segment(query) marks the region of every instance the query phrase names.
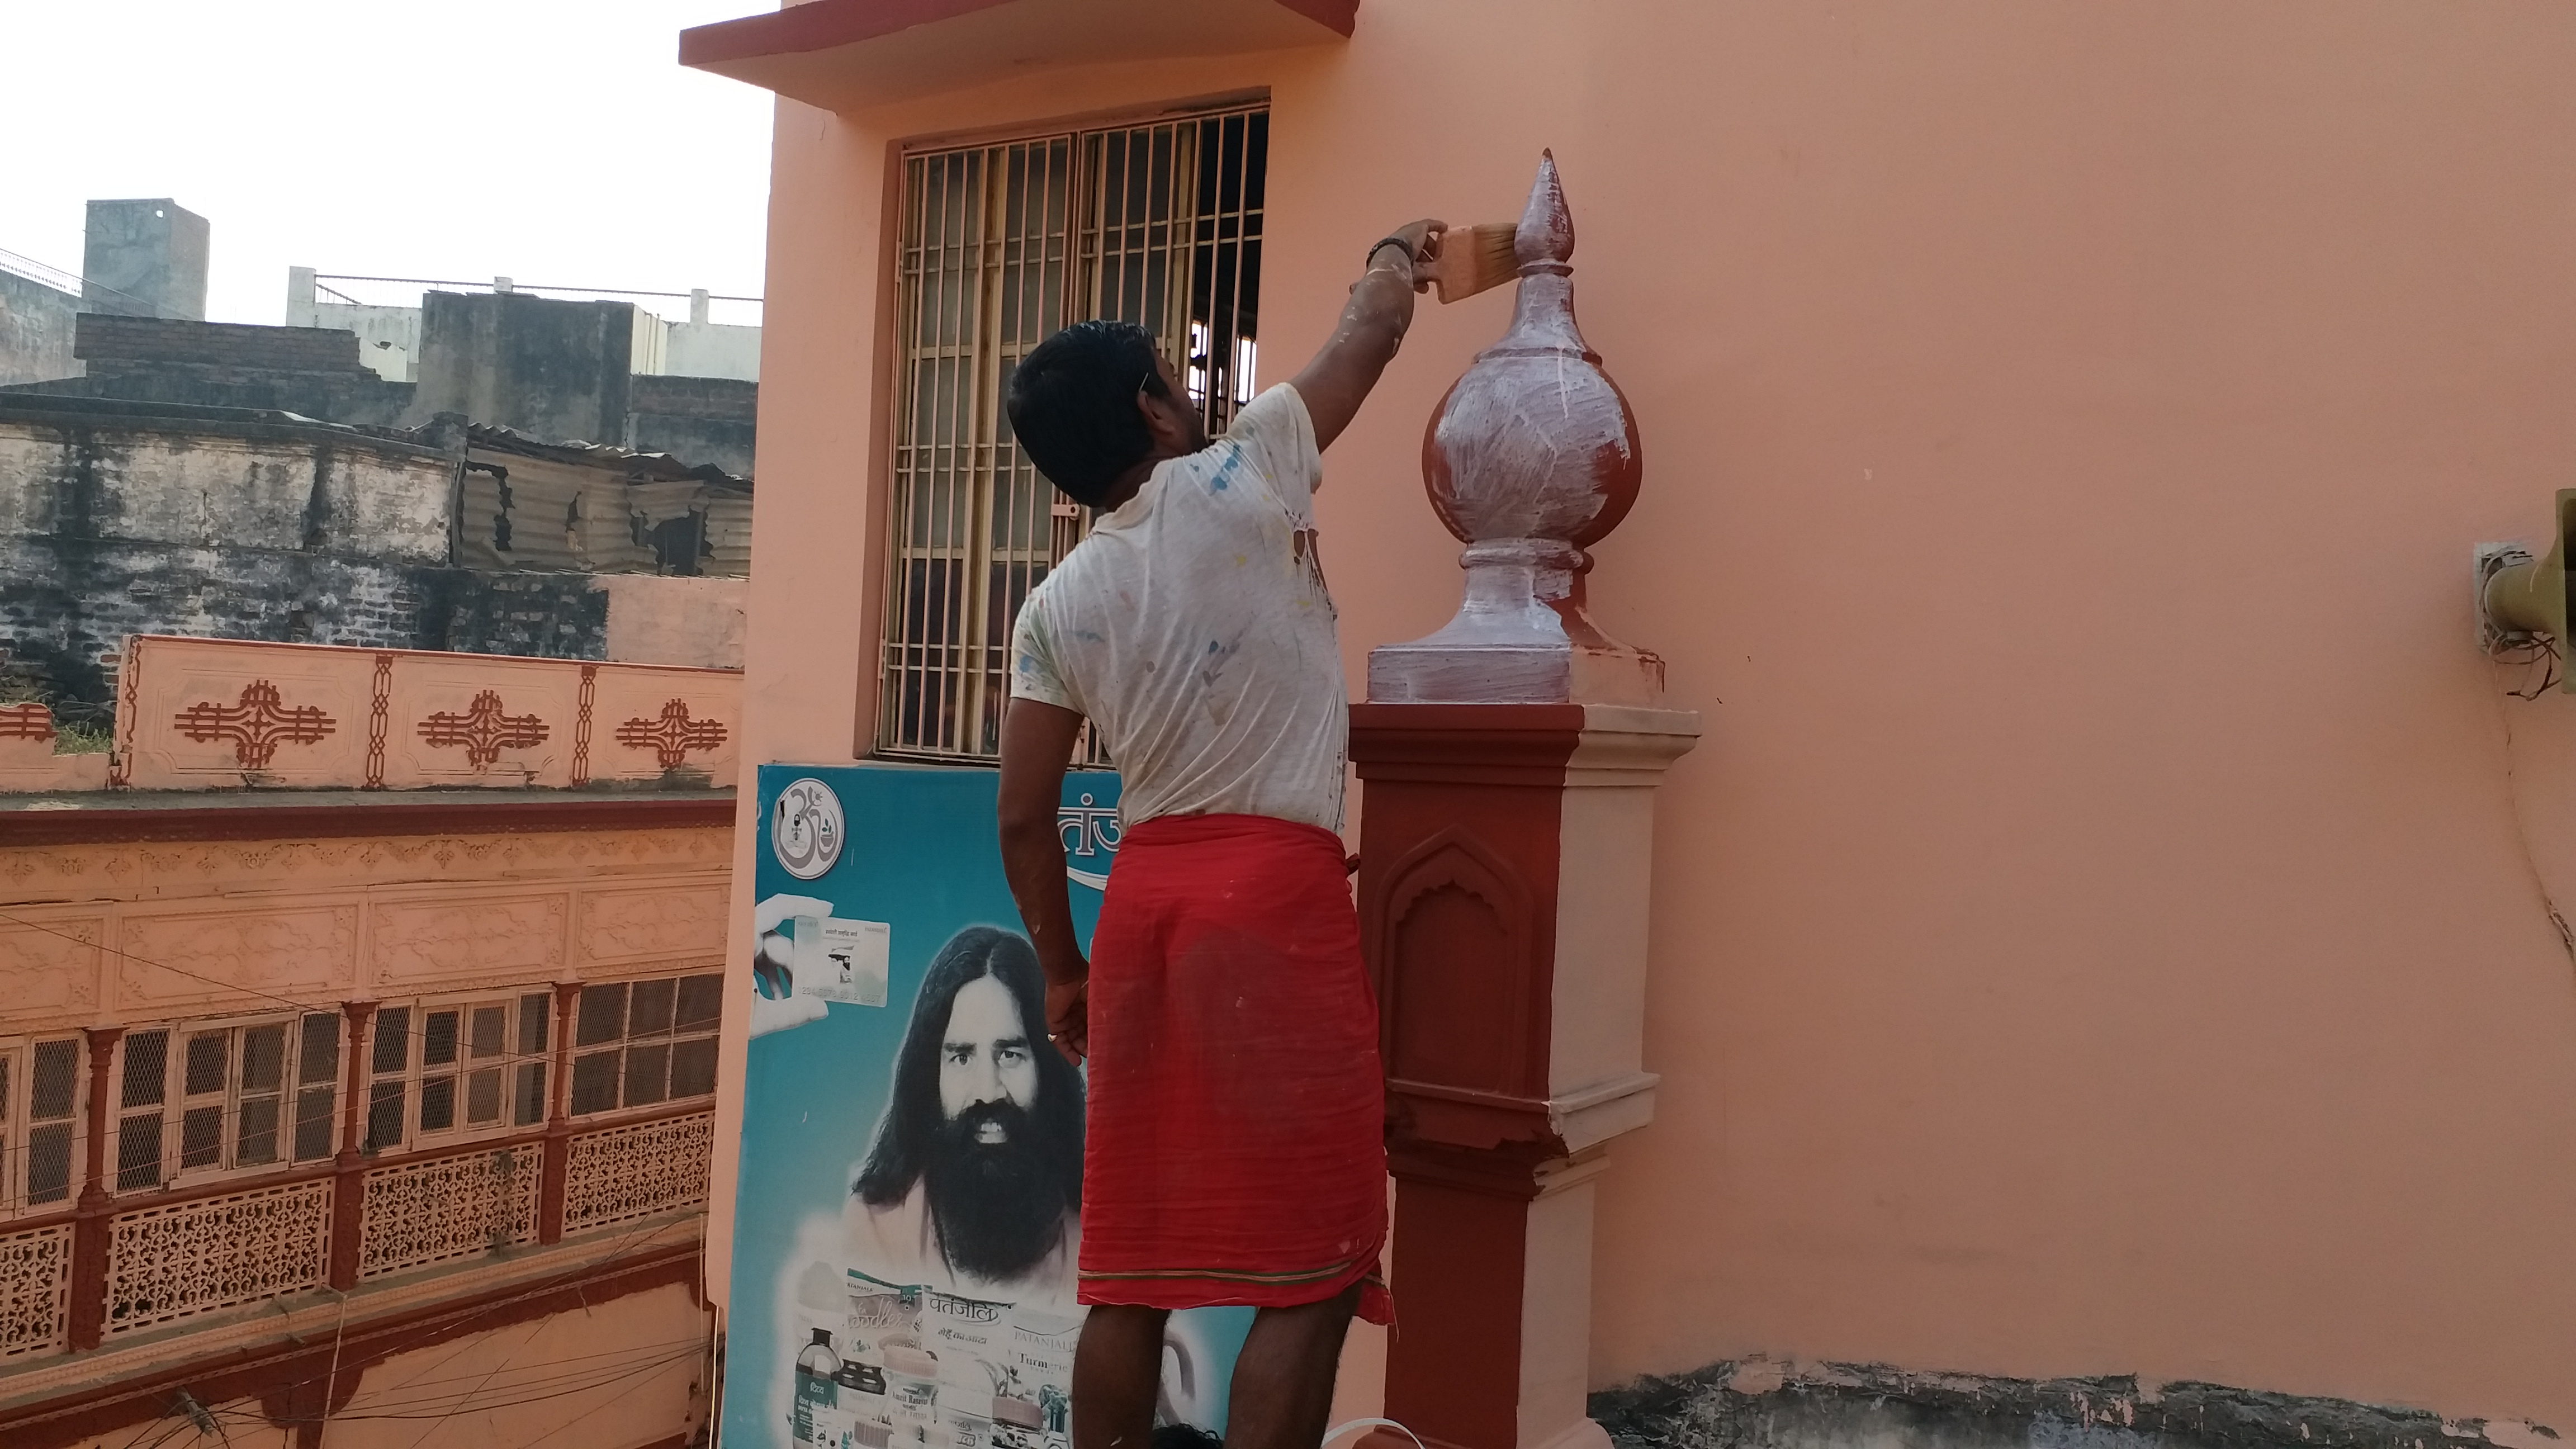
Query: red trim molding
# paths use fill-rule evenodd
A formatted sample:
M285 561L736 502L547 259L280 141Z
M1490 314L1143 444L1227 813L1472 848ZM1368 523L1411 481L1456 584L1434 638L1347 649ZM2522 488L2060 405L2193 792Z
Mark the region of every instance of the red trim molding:
M700 67L837 48L936 23L1009 2L1005 0L809 0L770 12L685 29L679 36L679 64ZM1349 38L1354 32L1359 0L1275 0L1281 7Z
M687 795L572 795L559 799L458 800L412 801L376 794L342 803L305 803L282 791L257 800L228 795L223 803L145 807L112 803L56 809L0 808L0 847L169 841L302 839L375 835L502 834L649 828L731 828L736 808L732 790Z

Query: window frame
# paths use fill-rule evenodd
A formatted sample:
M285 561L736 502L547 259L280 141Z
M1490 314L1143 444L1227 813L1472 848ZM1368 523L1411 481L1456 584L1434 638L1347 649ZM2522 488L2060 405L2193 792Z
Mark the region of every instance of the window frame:
M1150 326L1215 435L1256 392L1259 252L1266 233L1266 162L1273 107L1265 92L1086 121L915 140L900 150L886 232L892 322L886 338L884 543L878 558L873 756L989 766L997 762L1010 633L1021 601L1088 534L1091 512L1054 493L1013 440L999 404L1014 362L1059 327L1088 316L1133 316ZM1076 754L1086 764L1108 763L1098 740L1087 729ZM1205 323L1191 315L1202 284L1210 306ZM1061 230L1051 188L1063 176Z
M342 1012L270 1010L148 1022L122 1030L110 1070L106 1157L101 1176L109 1191L122 1196L184 1190L215 1182L326 1167L338 1153L341 1102L340 1070L348 1033ZM274 1090L262 1090L245 1082L248 1035L275 1028L282 1034ZM272 1156L245 1162L244 1105L263 1099L276 1102ZM191 1092L191 1063L195 1043L218 1036L225 1040L224 1080L218 1087ZM140 1081L129 1082L143 1039L161 1037L160 1100L133 1102ZM191 1162L190 1117L213 1111L219 1124L213 1162ZM150 1159L151 1181L136 1178L146 1164L140 1155L128 1159L128 1133L145 1118L157 1118L158 1143ZM310 1049L318 1037L312 1023L331 1022L329 1060L316 1063ZM323 1109L308 1116L303 1106L318 1096ZM303 1140L308 1122L316 1124L313 1142Z
M34 1032L0 1038L0 1222L66 1213L74 1207L82 1187L87 1148L86 1111L88 1096L87 1041L80 1032ZM27 1181L33 1162L32 1144L38 1131L51 1133L59 1128L65 1144L61 1192L41 1202L32 1201ZM67 1110L36 1117L37 1058L58 1045L70 1048L70 1078Z
M696 970L584 983L569 1015L569 1066L565 1088L566 1115L577 1121L594 1121L713 1100L718 1086L724 974L720 966ZM669 1025L635 1033L633 1005L637 987L671 986ZM615 1034L589 1037L585 1020L587 1003L619 999ZM701 1091L673 1092L685 1044L692 1058L703 1057L706 1086ZM632 1100L638 1058L651 1063L659 1050L660 1086L643 1100ZM607 1105L582 1106L586 1074L593 1089L605 1074L612 1090ZM682 1020L680 1013L692 992L700 994L706 1015Z
M432 1152L543 1130L549 1112L555 993L552 984L438 994L379 1002L370 1017L364 1061L360 1153L369 1157ZM481 1053L474 1038L479 1013L496 1010L501 1013L499 1050ZM474 1079L488 1075L495 1085L496 1115L487 1122L473 1120ZM446 1015L455 1018L449 1053L433 1061L432 1020ZM427 1126L428 1105L441 1094L449 1106L444 1125ZM398 1020L402 1043L399 1064L387 1067L389 1031ZM389 1136L382 1129L388 1106L399 1123ZM530 1008L538 1012L531 1029Z

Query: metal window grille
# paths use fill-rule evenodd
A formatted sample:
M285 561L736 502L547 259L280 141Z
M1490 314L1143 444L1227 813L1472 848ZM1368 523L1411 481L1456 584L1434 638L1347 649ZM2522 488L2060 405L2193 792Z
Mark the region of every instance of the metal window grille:
M79 1149L78 1117L82 1045L76 1037L0 1043L0 1218L58 1211L72 1202Z
M705 974L583 987L576 1011L569 1112L582 1116L709 1095L714 1091L723 977Z
M1253 394L1268 111L1250 106L1140 125L913 154L905 159L897 325L901 366L879 728L881 754L988 760L998 754L1010 632L1019 604L1088 530L1088 513L1053 491L1013 440L1001 405L1017 362L1060 326L1094 316L1132 320L1152 331L1216 434Z
M335 1147L340 1012L316 1012L300 1017L179 1023L129 1030L121 1041L115 1087L115 1188L121 1192L148 1191L228 1174L264 1171L329 1158ZM69 1136L41 1159L48 1192L69 1167ZM69 1113L69 1091L54 1090L43 1104L47 1110ZM74 1054L72 1043L48 1044L67 1068ZM46 1067L45 1045L35 1064Z

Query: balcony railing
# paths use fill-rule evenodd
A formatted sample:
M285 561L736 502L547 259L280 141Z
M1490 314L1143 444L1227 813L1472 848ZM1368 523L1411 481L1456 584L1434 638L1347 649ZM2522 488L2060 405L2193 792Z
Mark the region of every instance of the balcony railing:
M324 1286L327 1275L333 1182L326 1178L220 1194L119 1215L110 1220L106 1269L105 1333L120 1335L209 1312Z
M0 1359L59 1351L65 1346L73 1238L72 1224L63 1223L0 1234Z
M559 1118L545 1130L461 1151L447 1148L394 1160L346 1154L329 1168L136 1197L108 1196L95 1183L74 1212L0 1231L0 1363L90 1348L128 1335L306 1292L473 1261L606 1225L696 1207L707 1201L714 1114L703 1102L598 1127L578 1127Z
M537 1236L541 1180L539 1148L531 1144L468 1152L375 1169L365 1175L366 1203L361 1232L359 1278L369 1279L458 1258L476 1256L533 1240ZM572 1139L576 1155L585 1143L614 1134L595 1133Z

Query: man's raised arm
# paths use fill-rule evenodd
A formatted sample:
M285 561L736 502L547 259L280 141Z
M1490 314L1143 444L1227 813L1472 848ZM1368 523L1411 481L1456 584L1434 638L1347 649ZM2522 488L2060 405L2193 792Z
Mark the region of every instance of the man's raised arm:
M1428 218L1405 225L1376 245L1331 338L1291 381L1306 407L1319 451L1329 446L1347 426L1397 350L1412 317L1416 292L1428 283L1416 282L1415 263L1428 258L1446 224Z

